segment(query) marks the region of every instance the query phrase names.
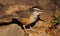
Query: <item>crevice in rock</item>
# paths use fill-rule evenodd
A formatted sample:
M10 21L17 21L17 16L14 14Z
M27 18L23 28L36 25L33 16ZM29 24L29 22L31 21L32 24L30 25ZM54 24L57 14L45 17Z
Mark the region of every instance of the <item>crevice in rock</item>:
M5 26L11 24L19 24L17 25L21 26L22 30L23 28L23 24L20 22L15 18L13 18L11 22L4 22L0 23L0 26Z

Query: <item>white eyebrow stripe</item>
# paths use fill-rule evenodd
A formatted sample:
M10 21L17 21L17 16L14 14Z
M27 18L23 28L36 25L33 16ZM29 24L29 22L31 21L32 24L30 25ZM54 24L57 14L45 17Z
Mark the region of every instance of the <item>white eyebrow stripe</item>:
M40 11L44 11L38 8L33 8L33 10Z

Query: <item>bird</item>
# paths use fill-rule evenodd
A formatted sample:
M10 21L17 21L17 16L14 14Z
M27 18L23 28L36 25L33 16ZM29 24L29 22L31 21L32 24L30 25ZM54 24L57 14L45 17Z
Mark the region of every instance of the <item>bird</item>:
M16 15L18 15L18 16L17 20L21 22L23 25L23 27L27 33L26 27L24 27L36 21L38 17L38 15L39 15L44 11L38 8L33 8L29 10L26 10L22 11L24 10L17 12L16 11ZM29 26L30 28L32 27L30 26Z
M12 14L6 15L2 15L4 16L0 17L1 19L8 20L8 21L12 19L12 18L16 18L18 21L22 23L24 28L26 28L24 27L36 21L38 17L38 15L39 15L44 11L38 8L31 8L31 9L19 11L15 12ZM2 22L4 22L3 20Z
M29 10L20 11L15 13L19 16L18 17L17 20L21 22L22 22L22 24L26 25L27 27L27 25L36 21L39 14L41 14L43 10L41 10L37 8L33 8Z

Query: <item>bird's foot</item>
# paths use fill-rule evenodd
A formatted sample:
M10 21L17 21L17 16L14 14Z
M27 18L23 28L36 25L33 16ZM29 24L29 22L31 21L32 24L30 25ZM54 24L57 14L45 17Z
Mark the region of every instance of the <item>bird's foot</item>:
M28 34L28 32L24 24L23 27L26 33Z
M30 26L29 25L30 29L31 30L35 32L37 30L34 29Z

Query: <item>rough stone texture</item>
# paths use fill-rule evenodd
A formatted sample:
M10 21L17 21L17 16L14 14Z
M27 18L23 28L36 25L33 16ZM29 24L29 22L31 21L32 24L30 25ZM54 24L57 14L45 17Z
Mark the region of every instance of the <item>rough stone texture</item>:
M44 23L39 22L46 27L50 27L52 25L51 21L52 22L54 18L53 15L53 13L46 13L44 12L40 14L39 18L44 21L42 22Z
M47 22L51 22L53 19L53 13L43 13L45 12L41 13L39 17L41 17L39 18Z
M0 26L0 36L25 36L22 34L24 34L23 30L20 28L22 27L20 27L16 24L13 24L5 26Z
M58 30L59 29L60 29L60 24L56 26Z
M26 10L32 9L34 7L44 10L41 15L41 13L39 17L40 19L42 19L43 21L40 20L38 22L35 23L35 25L32 28L28 30L28 29L26 29L28 33L25 32L18 26L16 24L7 25L7 26L0 26L0 36L60 36L60 25L56 25L56 28L49 29L51 26L52 24L51 21L53 21L54 18L52 17L54 15L55 17L60 17L60 0L18 0L16 1L16 0L0 0L0 17L1 15L4 16L2 19L0 19L1 21L0 22L4 22L4 21L10 21L12 18L11 17L14 16L14 15L11 14L15 14L16 15L15 12L20 12L21 11L23 12L24 11L24 13L27 13L27 12L25 12ZM31 20L29 21L30 18L22 18L22 22L23 22L23 20L25 20L24 22L26 22L29 23ZM21 17L16 17L19 21L21 20ZM6 17L4 15L11 15ZM17 16L19 16L18 14ZM28 20L29 22L27 22ZM8 19L7 18L8 17ZM4 18L6 18L4 19ZM23 15L23 14L22 14ZM24 14L25 15L25 14ZM25 17L25 16L24 16ZM19 20L20 19L20 20Z
M60 36L60 29L55 29L48 31L47 35L48 34L50 34L52 36Z
M6 13L8 13L9 14L17 11L24 10L28 9L34 6L35 5L35 1L33 0L24 0L26 1L22 0L16 0L18 1L14 0L5 0L7 1L3 0L0 0L0 4L2 4L5 9L4 9Z

